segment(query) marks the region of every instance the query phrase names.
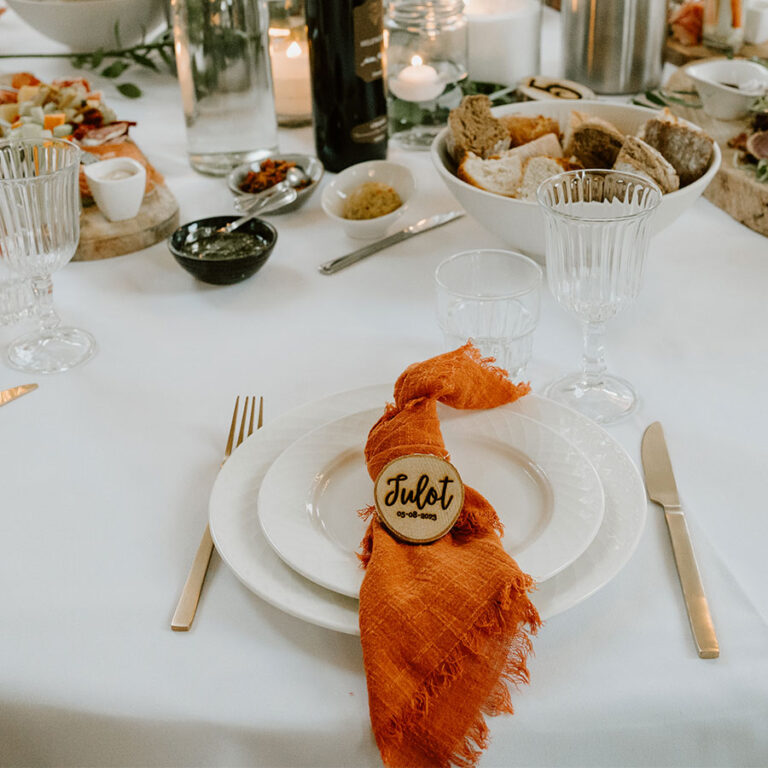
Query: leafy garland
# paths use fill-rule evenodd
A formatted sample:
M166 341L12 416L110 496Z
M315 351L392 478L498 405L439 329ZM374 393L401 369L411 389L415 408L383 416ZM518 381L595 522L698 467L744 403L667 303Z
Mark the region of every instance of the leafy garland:
M662 88L658 89L645 91L643 95L632 99L633 104L641 106L654 108L674 105L678 105L694 109L699 109L703 107L696 90L672 90Z
M80 69L85 68L95 71L106 64L98 73L103 77L115 80L120 77L133 66L139 66L159 73L163 64L172 74L176 73L172 33L170 29L165 29L149 43L144 41L132 47L123 47L120 41L119 22L117 22L114 29L116 45L114 49L100 49L91 52L77 53L41 54L0 54L0 59L29 58L57 58L68 59L74 67ZM116 89L127 98L139 98L142 94L141 89L131 81L116 82Z

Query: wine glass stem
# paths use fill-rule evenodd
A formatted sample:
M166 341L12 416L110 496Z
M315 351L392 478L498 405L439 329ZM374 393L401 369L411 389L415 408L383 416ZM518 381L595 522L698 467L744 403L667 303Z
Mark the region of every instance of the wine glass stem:
M38 319L42 332L51 331L59 325L60 319L54 309L52 299L52 279L49 275L45 277L32 280L32 285L37 306Z
M604 342L605 322L583 322L583 344L582 367L583 381L586 388L594 388L602 386L603 377L606 371Z

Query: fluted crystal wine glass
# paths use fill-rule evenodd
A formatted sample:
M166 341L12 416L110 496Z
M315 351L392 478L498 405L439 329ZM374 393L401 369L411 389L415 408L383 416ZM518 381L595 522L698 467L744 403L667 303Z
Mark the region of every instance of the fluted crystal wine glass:
M545 392L548 396L581 412L600 423L611 423L631 413L637 406L637 395L628 381L607 373L604 354L605 323L636 298L640 289L644 262L649 242L651 217L661 200L661 190L651 180L635 174L598 170L582 170L564 173L544 181L537 190L538 200L544 211L546 224L546 261L548 284L558 303L582 321L584 343L581 371L553 382Z
M80 201L78 180L80 149L70 142L56 138L0 141L0 252L8 267L19 276L31 280L36 299L38 327L36 331L13 341L8 348L8 361L13 368L34 373L53 373L66 370L87 360L95 351L95 342L89 333L75 328L62 327L52 304L52 273L67 264L74 255L79 237Z

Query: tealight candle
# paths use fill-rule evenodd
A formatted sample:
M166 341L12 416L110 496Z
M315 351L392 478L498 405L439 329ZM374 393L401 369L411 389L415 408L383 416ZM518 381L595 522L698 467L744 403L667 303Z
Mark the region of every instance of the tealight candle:
M414 56L411 60L411 64L405 67L394 77L390 79L389 88L396 97L404 101L415 102L425 102L434 100L444 91L444 85L436 69L428 64L424 64L420 56Z

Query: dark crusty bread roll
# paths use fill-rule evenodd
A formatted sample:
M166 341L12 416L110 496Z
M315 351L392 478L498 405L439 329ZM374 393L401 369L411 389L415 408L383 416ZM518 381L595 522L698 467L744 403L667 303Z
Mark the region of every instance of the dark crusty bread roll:
M651 118L640 129L638 136L661 153L674 168L679 177L681 187L687 186L705 174L711 163L714 150L714 140L702 131L694 128L675 117L667 108L657 117Z
M574 156L585 168L598 169L608 169L612 168L624 142L625 136L617 128L607 121L591 115L581 115L582 119L567 132L568 142L564 149L566 156Z
M446 142L446 147L456 162L460 163L465 155L470 152L480 157L487 158L509 148L510 141L508 133L500 121L491 114L491 103L487 96L478 94L464 97L459 107L450 112L448 122L450 130Z

